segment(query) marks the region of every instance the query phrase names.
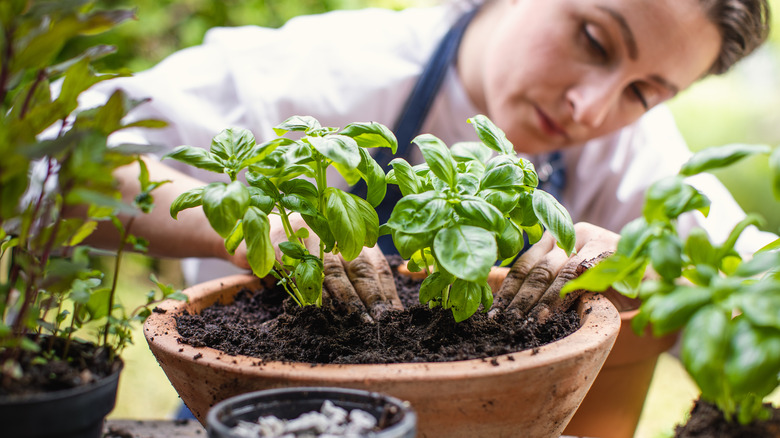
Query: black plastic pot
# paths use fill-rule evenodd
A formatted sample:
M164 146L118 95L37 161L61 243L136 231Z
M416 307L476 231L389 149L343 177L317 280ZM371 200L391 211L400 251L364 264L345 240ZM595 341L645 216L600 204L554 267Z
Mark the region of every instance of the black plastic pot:
M255 421L261 416L275 416L280 419L294 419L307 412L319 411L324 401L329 400L337 406L347 410L359 409L367 412L374 416L380 425L386 425L379 431L370 433L365 437L380 438L414 438L416 434L416 415L409 403L383 394L361 390L338 388L317 388L300 387L294 388L275 389L253 392L229 398L215 405L206 415L209 438L235 438L239 436L232 433L231 428L237 425L239 420Z
M112 411L115 405L121 366L116 372L92 384L69 389L37 394L21 397L0 397L0 436L19 438L102 438L102 431L105 417Z

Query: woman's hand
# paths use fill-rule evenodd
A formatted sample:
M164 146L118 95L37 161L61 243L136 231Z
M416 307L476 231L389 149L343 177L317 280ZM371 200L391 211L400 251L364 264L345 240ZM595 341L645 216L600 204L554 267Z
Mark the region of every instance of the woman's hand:
M619 238L618 234L588 223L581 222L575 225L576 241L575 252L571 257L567 257L564 251L556 245L554 238L546 231L540 241L535 244L514 263L496 296L490 315L494 315L499 312L509 312L520 317L529 317L544 321L552 314L567 307L580 296L576 293L571 293L564 299L560 299L560 291L566 282L578 276L588 268L615 251Z
M324 260L323 305L334 307L344 307L350 312L359 312L366 321L376 320L389 309L402 309L402 305L397 293L392 273L385 257L377 245L370 248L365 248L357 258L348 262L339 255L325 254ZM269 218L271 222L270 238L276 251L277 261L282 259L278 244L287 240L279 215L274 215ZM249 268L246 257L246 247L243 242L233 255L227 255L226 259L241 268ZM309 237L304 240L305 245L311 254L319 254L319 239L312 231ZM298 215L290 215L290 221L293 229L308 228L304 220Z

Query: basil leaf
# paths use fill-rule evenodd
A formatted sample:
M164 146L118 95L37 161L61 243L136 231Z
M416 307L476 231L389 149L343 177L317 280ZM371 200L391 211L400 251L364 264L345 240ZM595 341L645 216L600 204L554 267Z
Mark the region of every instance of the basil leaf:
M477 115L474 117L468 119L468 123L471 123L474 127L479 138L484 144L494 150L507 155L514 154L514 150L513 146L506 137L505 133L499 128L489 119L483 115Z
M365 228L365 237L362 245L365 247L373 247L377 242L379 235L379 220L376 210L365 200L351 193L349 194L356 203L359 215L355 220L362 220Z
M712 304L697 311L689 321L682 334L681 349L681 359L686 369L701 390L703 398L711 400L719 399L725 392L723 376L723 371L730 340L730 316Z
M252 270L255 275L262 278L269 274L274 265L275 259L275 252L270 239L270 222L267 215L260 210L254 207L249 207L243 217L243 223L245 239L247 246L247 260Z
M297 194L290 194L282 197L280 201L281 206L290 211L297 212L306 215L316 215L318 212L315 206L306 198Z
M374 207L378 206L382 201L386 194L387 186L385 174L382 168L364 148L359 149L361 160L358 169L362 177L366 181L367 191L366 200Z
M497 156L490 160L480 183L480 189L516 189L523 185L525 178L525 174L522 168L517 166L505 156Z
M309 116L297 116L297 115L289 118L280 124L273 128L274 132L280 137L290 131L301 131L305 132L314 131L320 129L321 125L319 121L313 117Z
M460 225L440 230L435 236L433 246L434 252L442 267L462 279L469 281L486 280L491 268L496 261L497 253L497 244L492 233L481 228L465 225Z
M162 159L171 158L191 166L213 172L220 173L224 173L224 163L221 162L212 157L210 153L204 149L190 146L179 146L169 153L163 156Z
M352 123L347 126L339 133L353 138L361 148L385 147L389 147L394 155L397 150L397 140L394 134L384 125L374 122L366 123Z
M392 159L389 164L393 167L392 171L394 176L395 182L399 187L403 196L407 196L411 194L416 194L421 192L419 179L412 167L408 162L400 158Z
M661 336L679 329L686 324L695 313L704 306L711 302L713 291L707 288L681 286L677 286L673 291L663 295L659 295L657 300L654 304L650 317L650 321L653 325L653 334L656 336Z
M506 220L504 229L501 232L497 233L496 240L498 247L498 255L499 259L510 259L515 257L524 247L524 241L522 231L510 220Z
M453 210L449 203L434 193L427 192L419 195L409 195L402 198L395 206L387 223L391 228L408 233L414 234L423 233L436 230L451 222L451 218Z
M413 141L419 148L428 166L433 173L453 189L457 184L457 177L455 169L455 162L449 149L441 140L430 134L423 134L416 137Z
M298 195L308 200L313 204L316 204L319 195L317 187L312 182L301 179L297 179L295 180L285 181L279 184L279 189L280 191L287 194L293 194Z
M721 168L726 167L748 156L756 154L769 154L772 149L766 145L732 144L706 148L695 153L690 158L682 167L679 173L685 176L689 176Z
M778 370L780 370L780 330L752 326L748 320L742 317L736 317L734 321L729 355L725 363L725 376L735 396L745 396L749 394L756 394L760 400L769 394L778 386Z
M358 146L353 138L341 135L329 135L325 137L307 137L306 141L308 141L318 152L332 161L350 170L354 170L359 166L361 158L358 150Z
M435 232L427 232L415 234L394 230L392 234L393 242L401 257L405 259L408 259L412 257L414 253L427 247L431 247L435 236Z
M449 296L452 313L456 322L464 321L474 314L478 309L482 301L482 285L485 281L478 282L474 281L465 281L461 279L456 279L451 288Z
M176 198L171 205L170 210L170 214L172 218L177 219L178 213L183 210L199 206L202 204L202 195L204 187L198 187L189 190L183 193Z
M464 218L466 224L482 227L491 231L502 232L505 226L505 222L502 213L495 207L483 199L475 196L464 196L460 203L454 204L454 209L463 220Z
M533 208L536 215L542 224L555 238L561 248L569 255L573 252L575 244L575 235L573 222L567 210L550 194L542 190L536 189L533 193Z
M203 209L206 216L213 229L223 238L227 237L232 230L236 223L243 215L249 205L249 193L245 186L239 181L235 181L229 184L221 183L214 183L210 184L204 188L202 197Z
M312 304L321 302L323 278L323 265L317 258L310 256L303 259L296 267L293 275L297 286L305 304Z
M426 277L420 285L419 296L419 300L422 305L432 301L441 302L442 293L456 278L452 275L448 273L440 271L435 271Z
M213 155L218 157L227 162L231 160L235 161L236 167L242 161L249 156L256 144L254 135L248 130L240 128L229 128L220 132L212 139L210 151Z
M336 242L337 248L346 261L354 260L361 252L367 234L365 222L355 219L360 217L361 211L353 196L341 190L329 187L325 189L325 195L324 215Z
M450 149L454 159L459 162L465 162L474 161L480 163L486 163L491 157L493 153L486 145L481 142L459 142L452 145Z
M304 258L304 257L308 252L302 245L296 242L288 241L283 241L278 245L283 254L291 258L299 260Z
M233 255L240 244L244 238L243 220L238 220L236 224L224 241L225 248L229 254Z
M682 270L682 246L677 236L672 234L666 233L651 241L648 247L649 255L653 267L657 273L667 280L673 280L681 276Z

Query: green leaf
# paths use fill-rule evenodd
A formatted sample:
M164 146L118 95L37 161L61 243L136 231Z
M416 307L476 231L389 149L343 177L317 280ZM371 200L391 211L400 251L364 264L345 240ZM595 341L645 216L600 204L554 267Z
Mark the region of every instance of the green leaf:
M108 310L111 293L111 288L102 288L92 292L86 304L87 306L87 310L92 320L98 320L108 316Z
M515 162L509 157L499 155L493 158L489 161L481 180L480 185L481 189L518 189L524 185L525 181L525 173L523 169L515 164Z
M242 220L238 220L234 227L225 239L224 244L226 250L229 254L233 255L240 244L244 239L244 231L243 224Z
M176 198L171 205L170 210L170 214L172 218L177 219L178 213L183 210L195 207L202 205L203 192L205 187L198 187L189 190L183 193Z
M428 232L415 234L407 233L401 231L393 230L392 235L393 241L395 246L402 258L409 259L416 252L424 248L432 246L435 233L433 232Z
M734 247L739 237L746 228L751 225L758 226L762 225L762 218L758 215L754 213L750 213L738 223L734 227L726 240L722 245L718 247L718 258L721 259L725 257L734 250Z
M266 195L272 198L275 202L281 200L280 191L274 183L267 177L258 172L250 171L246 173L247 183L251 186L260 189ZM285 183L280 183L281 185Z
M493 154L490 148L481 142L459 142L452 145L450 149L454 159L458 162L476 162L484 164L491 158Z
M382 168L371 156L364 148L359 149L361 160L358 170L366 183L367 187L367 191L366 200L374 207L378 206L382 201L386 194L387 186L385 174Z
M247 189L249 193L250 197L250 205L258 208L267 214L270 214L275 206L275 202L273 197L269 196L262 190L256 187L250 186Z
M511 213L518 205L520 198L520 194L513 191L493 189L482 190L478 195L497 208L502 212L506 212ZM531 213L533 212L532 202L528 204L528 206Z
M280 124L273 128L277 135L281 136L290 131L301 131L305 132L317 130L321 128L321 124L315 118L308 116L292 116Z
M316 186L312 182L301 179L294 179L296 180L284 181L279 185L279 189L282 193L299 195L308 200L313 204L316 204L319 194ZM270 190L270 186L266 186L264 182L262 185Z
M456 279L451 288L449 297L452 313L456 322L464 321L474 314L478 309L482 301L483 289L483 283L486 284L485 280L477 281L465 281L461 279Z
M275 252L270 240L270 222L266 214L254 207L248 207L242 219L247 249L247 260L254 274L261 278L269 274L274 265L275 257Z
M480 140L486 145L492 149L507 155L515 154L513 146L506 137L505 133L499 128L487 117L483 115L476 115L475 117L468 119L468 123L471 123L474 127Z
M449 203L444 199L437 197L436 193L426 192L425 193L405 196L395 206L387 223L391 228L406 233L415 234L424 233L437 230L442 227L451 222L451 218L453 210Z
M780 331L780 296L772 283L768 282L767 286L757 287L755 291L746 292L738 294L733 298L734 305L743 313L744 317L750 320L753 325L760 327L772 328Z
M241 128L227 128L216 135L212 140L210 148L211 154L224 160L233 170L238 171L243 161L250 156L256 144L255 136L249 130Z
M377 212L367 201L357 196L350 193L358 208L359 215L357 219L362 220L366 231L364 240L362 244L365 247L373 247L377 242L379 235L379 221Z
M418 177L409 163L405 160L401 158L395 158L389 163L393 168L391 172L394 174L395 182L398 186L403 196L407 196L413 194L421 193L421 184Z
M778 373L780 369L780 330L752 326L748 320L738 316L734 321L730 353L725 363L725 375L735 396L743 396L753 393L760 399L768 395L777 387L780 380Z
M663 295L659 295L654 303L650 317L650 320L653 325L653 331L655 336L662 336L677 330L684 326L697 311L711 302L713 293L710 289L698 287L678 286L672 291Z
M533 194L533 208L536 215L542 224L555 238L559 246L569 255L574 251L576 237L572 220L567 210L550 194L542 190L536 189Z
M280 146L287 146L295 143L294 140L283 138L278 138L259 144L255 144L248 153L244 156L243 160L238 167L242 169L260 162L270 155L272 153Z
M769 158L768 162L771 172L772 177L772 181L773 193L776 200L780 200L780 147L775 147L772 151Z
M367 123L352 123L347 126L339 133L353 138L361 148L385 147L389 147L394 155L397 149L397 139L390 129L380 123L374 122Z
M680 175L689 176L710 171L728 166L748 156L758 154L767 154L771 152L771 148L765 145L731 144L706 148L695 153L682 167L680 171Z
M495 207L483 199L475 196L464 196L460 203L454 204L454 209L461 218L461 220L465 219L465 224L481 227L491 231L500 232L504 230L505 222L502 213Z
M311 216L307 215L301 215L306 223L325 245L325 252L330 252L335 245L336 239L331 231L328 220L322 214L318 213L319 214Z
M221 183L211 183L203 189L202 200L203 209L206 216L213 229L224 238L228 236L233 229L236 223L245 213L249 205L249 193L245 186L239 181L235 181L229 184Z
M420 285L419 300L421 304L425 304L431 301L436 301L440 302L442 298L442 292L452 283L457 279L454 276L446 272L436 271L426 277Z
M433 250L440 264L449 272L454 273L459 278L469 281L477 281L486 280L491 268L496 261L497 253L497 244L492 233L481 228L465 225L441 229L434 238Z
M636 259L628 257L620 253L615 253L600 262L586 271L578 277L570 281L564 285L561 291L562 296L576 290L585 290L599 292L603 292L614 283L620 281L633 272L638 269L642 269L646 262L643 258Z
M302 259L309 253L302 245L296 242L287 241L283 241L278 245L283 254L294 259Z
M367 232L365 222L357 219L362 213L354 197L339 189L329 187L325 189L324 195L325 199L324 214L336 242L336 246L344 259L348 261L353 260L359 255L363 247Z
M498 247L498 255L500 259L508 259L513 258L524 248L524 241L522 231L510 220L506 220L504 229L501 232L497 233L496 240Z
M455 168L455 162L449 149L441 140L430 134L423 134L416 137L413 141L419 148L423 156L425 161L433 173L452 188L455 188L457 184L457 176Z
M357 143L351 137L340 135L329 135L325 137L309 137L306 139L318 152L332 161L350 170L354 170L360 165L361 159Z
M681 214L689 211L698 210L702 212L705 216L708 214L710 202L708 198L689 185L685 183L681 177L669 177L656 182L650 186L646 193L645 205L643 207L643 215L649 223L659 220L665 220L675 219Z
M294 278L305 304L321 303L322 299L323 271L323 266L321 262L314 257L305 257L296 267L294 273Z
M66 245L69 246L74 246L78 245L93 232L97 228L98 222L89 220L83 223L78 229L70 238Z
M716 259L717 255L715 249L710 241L708 233L703 228L693 228L690 232L685 242L684 251L692 264L696 265L703 264L711 266L717 266L719 262Z
M693 315L682 334L681 359L687 371L702 391L702 397L708 400L716 400L724 394L724 367L730 339L730 315L713 305L709 305L701 309Z
M677 236L668 233L660 236L650 242L648 248L650 260L656 272L664 278L668 280L673 280L681 276L682 270L682 246Z
M752 277L766 272L770 270L774 270L780 268L780 251L770 251L766 252L757 253L752 259L740 264L734 274L741 277Z
M170 153L163 156L162 159L171 158L191 166L217 173L223 173L225 170L225 166L221 163L213 158L209 152L201 148L189 146L179 146Z
M306 198L300 195L294 194L286 195L281 198L280 203L285 209L307 215L315 215L318 211L314 205Z

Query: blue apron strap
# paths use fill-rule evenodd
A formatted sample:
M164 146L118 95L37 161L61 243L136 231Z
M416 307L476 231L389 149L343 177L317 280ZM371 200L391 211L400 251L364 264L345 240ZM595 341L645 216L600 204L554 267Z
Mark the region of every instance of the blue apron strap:
M562 201L563 190L566 184L566 178L565 165L561 151L555 151L548 155L537 170L539 178L539 183L538 187L554 196L560 203Z
M390 169L389 162L396 157L406 158L413 139L418 135L441 85L450 67L454 63L462 37L471 20L479 8L474 8L459 19L443 38L429 60L406 102L404 107L394 127L394 133L398 141L398 148L395 156L386 148L381 149L374 158L386 172ZM379 217L379 224L386 223L396 203L401 199L402 195L397 185L390 184L387 188L387 192L384 199L376 209ZM378 245L385 254L398 254L390 235L386 235L379 238ZM365 190L364 184L353 187L353 193L358 193Z

